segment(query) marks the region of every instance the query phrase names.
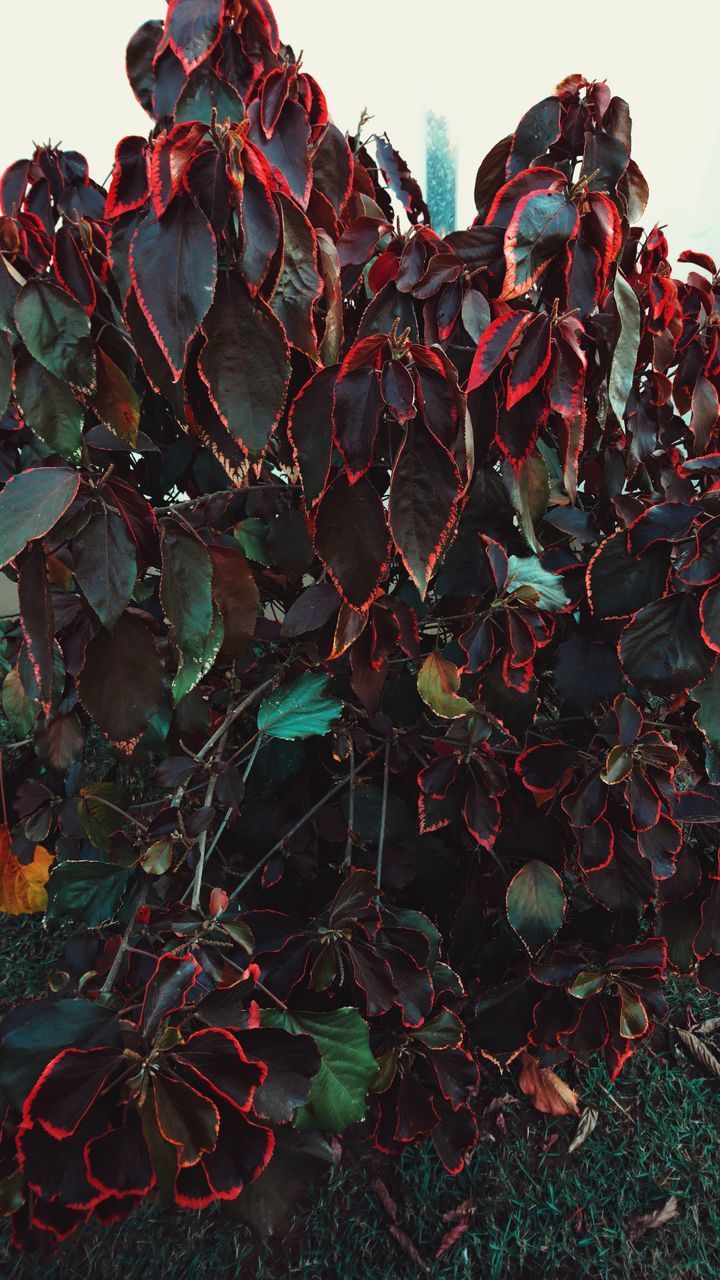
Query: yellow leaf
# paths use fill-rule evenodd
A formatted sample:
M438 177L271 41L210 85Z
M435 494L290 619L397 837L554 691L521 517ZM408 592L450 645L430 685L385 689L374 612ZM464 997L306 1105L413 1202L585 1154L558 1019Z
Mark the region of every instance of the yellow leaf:
M46 885L53 857L42 845L36 845L31 862L22 863L17 860L11 850L10 829L3 823L0 827L0 911L13 915L31 914L44 911L47 905Z
M457 718L475 711L473 705L465 698L457 694L460 682L460 675L457 666L434 651L426 659L419 673L417 684L419 694L425 702L437 715L451 719Z

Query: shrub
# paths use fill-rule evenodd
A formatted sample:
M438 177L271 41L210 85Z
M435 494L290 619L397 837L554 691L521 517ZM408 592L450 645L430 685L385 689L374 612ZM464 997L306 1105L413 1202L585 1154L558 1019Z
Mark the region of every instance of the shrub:
M629 107L604 84L570 76L487 155L477 174L475 224L441 238L432 231L421 191L386 137L345 136L329 118L322 90L279 39L267 0L172 0L165 22L147 22L129 43L128 77L155 124L150 139L122 139L107 193L90 179L83 156L46 146L10 167L0 182L0 399L3 409L0 550L19 591L20 623L5 625L3 707L17 739L5 765L16 823L2 828L0 905L9 912L44 910L48 928L69 930L65 959L46 997L10 1009L0 1031L2 1199L22 1248L52 1247L90 1217L112 1222L150 1194L192 1208L220 1201L245 1220L267 1224L299 1188L337 1157L339 1134L365 1135L389 1153L429 1134L446 1169L459 1172L476 1140L480 1073L523 1056L523 1082L541 1107L573 1108L546 1069L601 1053L612 1076L663 1015L666 964L719 992L720 605L718 284L712 260L690 252L687 281L673 278L664 233L639 229L648 189L630 153Z

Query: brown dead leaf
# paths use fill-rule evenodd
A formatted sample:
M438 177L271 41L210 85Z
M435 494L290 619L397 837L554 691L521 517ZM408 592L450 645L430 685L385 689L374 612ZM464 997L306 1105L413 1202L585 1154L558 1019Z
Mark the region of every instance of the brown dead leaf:
M673 1195L658 1209L640 1216L631 1223L628 1230L629 1239L635 1241L644 1235L647 1231L656 1229L663 1226L679 1217L680 1212L678 1198Z
M578 1096L552 1069L542 1067L526 1052L522 1054L522 1067L519 1079L519 1087L530 1099L533 1106L542 1113L552 1115L579 1115L580 1110Z
M705 1042L692 1032L681 1029L676 1029L676 1034L685 1052L714 1076L720 1078L720 1060L711 1050Z
M10 831L7 824L0 824L0 911L13 915L31 914L44 911L47 905L46 885L53 857L42 845L36 845L31 859L26 863L19 861L12 852Z
M469 1218L458 1222L446 1233L441 1242L435 1255L436 1260L442 1256L442 1255L451 1249L468 1229L470 1225Z

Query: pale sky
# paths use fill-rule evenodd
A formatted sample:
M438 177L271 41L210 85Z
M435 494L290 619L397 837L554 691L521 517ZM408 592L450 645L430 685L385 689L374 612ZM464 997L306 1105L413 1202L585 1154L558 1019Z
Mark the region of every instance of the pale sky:
M423 181L423 119L427 108L447 116L459 156L459 226L473 219L472 191L476 167L491 144L513 129L521 114L570 72L608 80L613 91L629 100L634 123L633 155L649 180L652 196L646 220L665 223L674 254L687 246L720 255L720 115L716 100L717 56L720 45L720 7L715 0L687 0L682 6L660 2L649 7L632 0L605 0L601 7L579 9L559 0L520 0L492 7L475 0L415 0L414 5L365 0L360 8L349 0L275 0L283 39L304 52L304 65L323 84L335 120L342 128L354 129L363 106L373 112L375 129L386 131ZM147 133L148 121L128 87L123 70L126 41L142 20L163 14L163 0L33 0L32 5L3 1L3 67L0 79L0 168L28 153L34 140L61 142L88 155L93 176L103 181L111 165L115 142L127 133Z

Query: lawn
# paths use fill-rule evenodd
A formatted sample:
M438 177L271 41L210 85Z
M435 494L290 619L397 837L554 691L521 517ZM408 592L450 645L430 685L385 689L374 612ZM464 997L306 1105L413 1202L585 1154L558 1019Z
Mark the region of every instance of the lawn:
M396 1165L354 1157L353 1149L328 1182L306 1196L269 1246L259 1246L249 1230L215 1212L202 1215L147 1208L104 1232L90 1226L68 1242L52 1261L19 1257L1 1237L0 1275L8 1280L109 1280L146 1280L149 1274L174 1276L181 1280L213 1280L217 1277L255 1277L260 1280L409 1280L426 1272L439 1280L580 1280L583 1276L597 1280L714 1280L720 1269L720 1168L716 1136L720 1121L720 1081L685 1055L673 1030L714 1017L718 1001L674 984L670 1018L614 1085L595 1067L577 1081L583 1105L598 1112L597 1127L575 1152L567 1152L578 1123L573 1119L546 1119L531 1110L510 1074L493 1079L494 1102L481 1121L482 1139L467 1170L457 1179L444 1175L431 1149L410 1150ZM35 920L4 918L0 954L0 1000L3 1004L42 991L55 946ZM664 1205L673 1194L679 1201L679 1217L634 1239L634 1223ZM469 1227L437 1261L434 1255L457 1219L452 1212L470 1200ZM383 1183L397 1218L395 1229L378 1193ZM414 1245L421 1262L408 1255Z

